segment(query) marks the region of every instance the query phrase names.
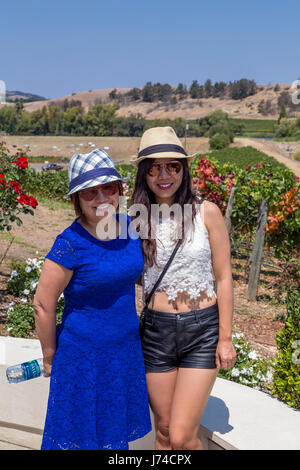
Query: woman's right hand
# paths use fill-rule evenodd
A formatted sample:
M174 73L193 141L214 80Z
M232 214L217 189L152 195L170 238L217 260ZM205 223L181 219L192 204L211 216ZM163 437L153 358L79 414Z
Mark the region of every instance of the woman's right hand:
M44 356L43 361L45 371L44 376L46 377L50 377L51 375L52 366L53 358L45 358Z

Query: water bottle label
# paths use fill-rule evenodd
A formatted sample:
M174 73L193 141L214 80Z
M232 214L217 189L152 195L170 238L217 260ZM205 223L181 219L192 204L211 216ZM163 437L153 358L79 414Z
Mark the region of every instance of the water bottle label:
M22 369L23 371L24 379L27 380L40 376L40 368L38 363L37 360L32 360L34 361L29 361L25 363L21 364Z

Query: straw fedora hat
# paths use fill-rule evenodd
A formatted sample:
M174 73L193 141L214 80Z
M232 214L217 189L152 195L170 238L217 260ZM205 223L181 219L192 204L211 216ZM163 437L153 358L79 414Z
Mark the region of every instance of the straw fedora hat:
M175 159L182 158L187 158L190 163L197 154L187 155L180 141L172 127L167 126L165 127L156 127L146 130L141 137L140 145L138 155L132 156L131 163L136 166L143 160L147 158L152 158L156 159L161 158L171 158Z

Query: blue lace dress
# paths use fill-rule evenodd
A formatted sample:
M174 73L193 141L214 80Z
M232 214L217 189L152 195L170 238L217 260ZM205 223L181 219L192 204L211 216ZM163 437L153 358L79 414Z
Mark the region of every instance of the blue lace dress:
M124 236L124 226L127 235L129 218L123 214L126 220L122 225L122 234L112 241L99 241L82 227L77 220L57 237L51 250L46 257L75 272L64 292L65 306L61 324L57 332L57 348L52 367L47 412L41 450L77 450L128 449L128 442L142 437L151 430L151 426L143 358L139 337L138 324L135 302L135 283L143 269L143 259L139 240Z

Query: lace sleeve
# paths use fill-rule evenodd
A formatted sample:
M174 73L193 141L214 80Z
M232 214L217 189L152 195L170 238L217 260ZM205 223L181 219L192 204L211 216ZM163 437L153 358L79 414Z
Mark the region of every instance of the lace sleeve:
M77 263L77 257L75 251L68 240L67 240L60 235L58 235L51 249L45 258L47 258L58 263L59 264L70 270L75 270Z

